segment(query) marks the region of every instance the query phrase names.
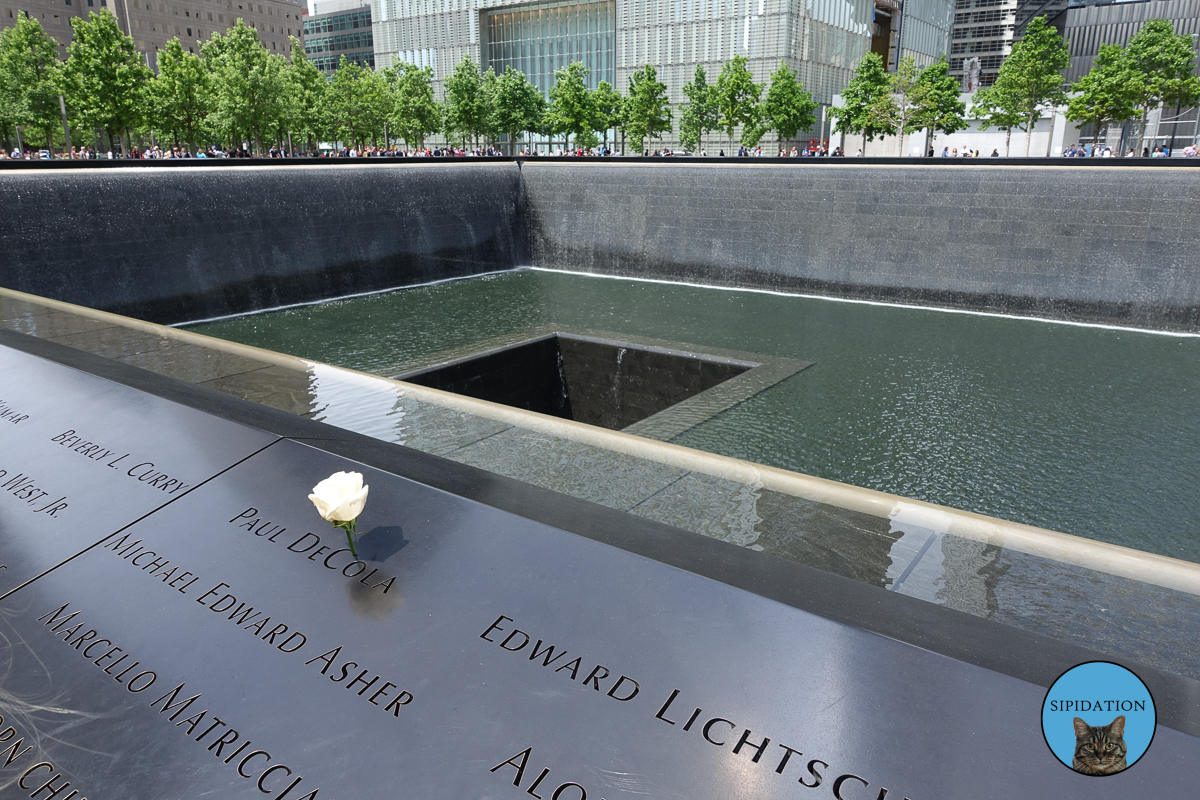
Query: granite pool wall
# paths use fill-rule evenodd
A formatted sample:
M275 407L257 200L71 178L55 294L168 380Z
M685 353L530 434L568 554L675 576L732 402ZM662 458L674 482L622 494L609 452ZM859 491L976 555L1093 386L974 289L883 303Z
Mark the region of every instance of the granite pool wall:
M1059 160L976 163L870 163L845 160L800 163L541 160L524 161L178 166L68 169L0 169L0 207L13 211L0 230L0 286L158 322L183 322L531 265L594 273L801 292L1183 330L1200 330L1200 223L1200 173L1188 167L1065 165Z
M522 184L516 163L449 164L444 162L411 164L247 166L227 167L21 170L0 172L0 207L12 212L0 230L0 286L156 322L177 323L516 267L529 262Z
M607 274L759 288L1185 330L1200 330L1200 173L1192 169L1168 169L985 165L975 166L856 165L852 162L803 168L784 166L595 164L526 162L523 167L535 265Z

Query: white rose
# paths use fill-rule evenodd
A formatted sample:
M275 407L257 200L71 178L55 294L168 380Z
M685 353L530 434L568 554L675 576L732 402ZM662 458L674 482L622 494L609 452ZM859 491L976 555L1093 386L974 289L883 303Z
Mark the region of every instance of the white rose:
M355 520L361 513L365 505L369 487L363 484L363 474L355 472L337 472L316 485L308 496L324 519L333 523Z

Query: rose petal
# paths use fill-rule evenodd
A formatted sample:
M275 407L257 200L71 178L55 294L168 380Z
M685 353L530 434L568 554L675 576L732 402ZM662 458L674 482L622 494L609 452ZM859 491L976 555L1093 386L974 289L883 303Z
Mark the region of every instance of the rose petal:
M316 485L309 497L323 518L331 522L342 522L355 519L362 511L365 505L368 487L363 486L363 474L355 472L337 472Z

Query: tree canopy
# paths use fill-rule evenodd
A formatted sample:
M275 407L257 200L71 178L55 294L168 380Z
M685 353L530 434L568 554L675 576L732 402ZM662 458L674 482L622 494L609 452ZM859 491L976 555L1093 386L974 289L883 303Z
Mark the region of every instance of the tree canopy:
M368 140L377 141L381 136L392 110L390 88L381 74L358 64L349 62L343 54L340 60L340 65L327 85L324 106L327 117L327 128L332 139L357 146L364 145Z
M763 89L762 85L755 82L748 68L748 59L744 56L737 56L725 63L714 86L714 97L718 114L718 124L729 140L731 151L735 131L740 127L744 133L756 129L759 122L758 105Z
M324 105L327 82L323 74L305 56L303 46L299 39L290 37L290 62L285 69L285 80L288 91L287 114L287 129L307 141L309 149L314 149L325 131Z
M1066 115L1067 120L1095 125L1094 142L1098 142L1101 127L1109 123L1129 120L1135 115L1134 98L1129 90L1130 78L1129 65L1123 57L1122 49L1119 45L1106 44L1101 46L1090 71L1076 82L1072 88L1076 94L1070 98Z
M83 127L104 129L112 142L117 135L122 135L128 151L130 132L144 119L146 110L146 90L152 74L135 49L133 40L119 29L115 15L104 9L98 14L90 11L87 18L71 17L73 36L64 70L64 80L71 98L71 104Z
M625 130L636 151L641 153L645 138L654 139L671 130L672 114L668 100L666 86L658 80L655 66L646 65L631 76L628 94L624 104L625 112Z
M1066 103L1062 73L1071 63L1066 43L1056 29L1049 25L1045 16L1038 16L1029 22L1023 38L1013 44L1011 55L1006 58L999 69L995 84L998 93L1012 104L1010 109L1022 115L1023 121L1021 126L1026 132L1025 156L1029 155L1033 127L1044 109L1053 109Z
M601 145L607 145L608 130L624 126L626 111L625 100L615 88L605 80L598 83L597 88L592 94L592 104L594 116L592 124L593 129L601 133Z
M936 132L950 134L968 127L965 104L959 98L959 81L949 74L949 65L944 55L940 59L924 69L912 89L911 98L915 108L913 123L915 129L928 129L930 136L930 145Z
M1143 140L1148 112L1160 104L1169 105L1194 106L1200 103L1200 80L1193 73L1196 63L1196 41L1187 34L1175 34L1173 23L1164 19L1153 19L1146 22L1140 30L1131 38L1122 55L1124 67L1121 71L1126 82L1127 97L1135 108L1141 111L1138 140Z
M287 110L288 86L284 74L284 60L261 47L256 30L248 26L239 18L224 36L215 33L201 48L202 55L209 64L214 78L214 110L211 118L215 129L228 141L248 140L256 153L262 153L265 134L272 134L281 126Z
M683 147L690 150L702 147L705 134L718 129L720 117L715 95L715 87L707 82L707 75L702 65L697 65L692 81L685 83L682 90L687 102L680 107L680 142Z
M810 93L805 90L793 71L782 60L778 69L772 74L770 85L763 103L763 123L776 134L778 145L782 150L784 140L793 139L800 130L810 130L817 120L814 113L818 103L813 102Z
M196 152L196 144L213 109L209 69L196 54L184 50L179 40L175 36L158 55L159 75L152 80L148 91L152 99L153 123L158 129L170 132L178 145L180 137L188 143L191 152Z
M553 132L566 134L568 146L573 135L578 146L590 146L595 137L591 126L595 114L592 106L591 95L586 82L590 69L580 61L576 61L555 72L555 81L550 91L550 101L547 116Z
M888 75L884 70L881 57L873 52L867 52L858 65L853 76L841 94L843 105L830 109L831 116L838 121L833 129L843 134L862 134L864 150L867 141L873 141L875 137L890 133L889 128L881 127L877 109L883 103L890 90Z
M985 131L993 126L1006 132L1006 144L1005 157L1009 155L1012 129L1021 127L1027 118L1021 107L1020 99L1003 85L995 85L978 91L974 94L971 115L979 121L979 129Z
M516 154L516 141L520 134L538 129L546 107L544 96L528 79L525 74L516 70L509 64L503 74L497 77L493 111L494 117L493 124L496 130L508 135L512 154Z
M60 119L59 94L63 92L62 67L54 41L47 35L38 21L26 15L18 15L14 26L0 31L0 126L6 139L20 125L28 125L43 133L48 147L52 144L55 129Z
M453 72L445 81L445 112L444 127L448 138L466 143L471 142L478 145L480 136L488 125L488 121L493 112L493 98L489 95L479 68L468 56L464 56Z
M395 102L390 119L392 128L403 138L410 148L422 149L426 138L442 129L443 119L442 105L435 100L433 85L433 72L431 68L402 63L392 68L387 79L395 94Z

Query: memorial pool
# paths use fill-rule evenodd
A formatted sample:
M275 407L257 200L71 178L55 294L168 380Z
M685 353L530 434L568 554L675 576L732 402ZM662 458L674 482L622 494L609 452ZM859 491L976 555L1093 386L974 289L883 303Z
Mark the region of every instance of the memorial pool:
M529 270L191 326L197 332L388 376L435 362L442 353L550 325L816 362L813 366L674 438L678 444L1179 558L1200 561L1195 500L1200 490L1200 337L1050 323L1015 317L998 317Z

